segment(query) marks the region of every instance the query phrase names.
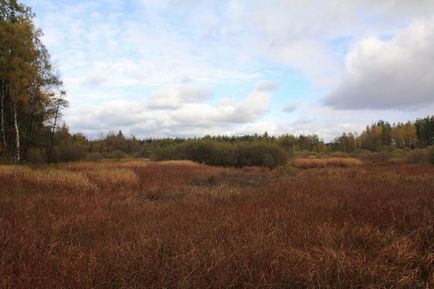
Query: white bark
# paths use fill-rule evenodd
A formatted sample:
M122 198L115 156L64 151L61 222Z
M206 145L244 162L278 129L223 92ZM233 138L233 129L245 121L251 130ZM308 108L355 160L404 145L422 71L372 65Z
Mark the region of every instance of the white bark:
M13 102L13 117L15 136L15 145L16 161L17 163L21 161L20 150L20 139L18 123L17 118L17 109L16 98L12 95L11 95Z
M0 84L0 104L1 108L0 115L1 120L0 121L0 128L2 135L2 141L3 149L6 150L6 138L5 133L6 135L5 129L4 110L4 106L5 100L4 102L5 96L5 85L4 81L1 81Z

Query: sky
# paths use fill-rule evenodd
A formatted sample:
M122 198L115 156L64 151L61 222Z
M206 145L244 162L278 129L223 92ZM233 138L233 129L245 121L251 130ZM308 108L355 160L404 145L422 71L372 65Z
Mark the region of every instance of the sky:
M272 135L289 134L316 134L328 141L344 132L359 132L367 125L381 119L391 122L414 120L434 113L434 0L176 0L23 0L36 14L35 22L44 32L43 40L65 85L70 106L64 113L64 119L72 132L81 132L92 138L121 129L125 135L134 135L141 138L158 137L188 137L210 135L237 135L267 132Z

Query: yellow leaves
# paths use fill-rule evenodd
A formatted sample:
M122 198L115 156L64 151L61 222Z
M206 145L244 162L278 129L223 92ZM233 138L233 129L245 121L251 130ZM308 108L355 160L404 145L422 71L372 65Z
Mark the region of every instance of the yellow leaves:
M30 86L32 81L38 74L38 67L34 65L38 56L38 52L34 42L34 30L32 22L23 21L18 22L8 22L0 24L0 78L7 80L10 87L18 98L23 98L26 96L28 87Z

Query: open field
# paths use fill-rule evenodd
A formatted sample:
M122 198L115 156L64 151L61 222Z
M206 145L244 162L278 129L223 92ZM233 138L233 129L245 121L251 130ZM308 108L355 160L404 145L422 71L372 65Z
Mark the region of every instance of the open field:
M368 165L352 160L350 165L340 165L342 160L299 160L298 168L278 168L272 171L261 168L230 169L206 166L184 161L156 163L149 161L74 163L35 167L0 166L0 288L422 288L434 288L434 165Z

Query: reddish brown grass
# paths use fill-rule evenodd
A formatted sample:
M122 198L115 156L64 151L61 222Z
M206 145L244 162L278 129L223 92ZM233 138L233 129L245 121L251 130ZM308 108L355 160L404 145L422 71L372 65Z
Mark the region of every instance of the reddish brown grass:
M301 170L296 174L252 168L242 170L173 163L109 163L70 165L33 169L17 167L0 167L0 288L425 288L434 288L434 167L405 165L340 168L317 168Z

